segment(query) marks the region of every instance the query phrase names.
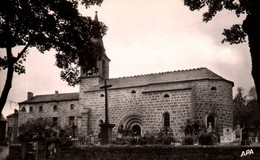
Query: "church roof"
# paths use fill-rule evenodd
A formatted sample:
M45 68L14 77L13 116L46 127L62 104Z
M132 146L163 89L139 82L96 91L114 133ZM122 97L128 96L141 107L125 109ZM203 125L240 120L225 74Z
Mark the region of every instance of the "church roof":
M18 103L20 104L28 104L37 103L52 102L69 101L75 100L79 100L79 93L58 93L60 94L55 94L41 95L37 95L28 100Z
M233 82L229 81L218 75L206 68L196 68L198 69L183 70L168 72L158 73L154 73L150 74L133 76L129 77L125 77L108 79L107 82L108 85L112 85L112 88L109 89L121 88L124 88L142 86L150 85L155 84L169 83L180 82L192 81L203 80L223 80L229 82L233 84ZM95 90L99 90L99 86L93 86L93 87L89 89L93 91Z

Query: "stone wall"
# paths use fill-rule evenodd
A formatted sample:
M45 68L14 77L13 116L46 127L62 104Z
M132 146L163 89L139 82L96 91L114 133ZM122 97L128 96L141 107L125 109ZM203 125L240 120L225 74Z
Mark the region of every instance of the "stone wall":
M79 101L75 100L74 101L70 101L50 102L43 103L27 104L28 105L21 104L20 106L19 119L19 126L24 123L29 119L35 119L41 117L47 117L45 118L54 117L58 117L58 125L60 125L62 127L68 126L69 122L69 117L73 116L74 117L75 117L74 123L77 125L77 124L81 124L81 114L83 109L80 104L79 106ZM53 109L54 105L57 105L57 109L56 111ZM25 112L21 111L24 106L26 110ZM31 107L33 107L33 111L29 111L30 106ZM42 111L39 110L40 106L42 106ZM70 105L74 105L73 109L69 108L72 106Z
M245 147L241 146L180 146L176 147L172 146L115 146L90 146L92 147L78 148L73 148L69 150L65 150L60 152L60 159L65 159L82 160L86 159L95 160L99 159L116 160L134 160L132 159L139 160L143 159L156 160L170 159L183 160L222 160L245 159L258 160L260 156L260 147L255 147L249 146ZM248 150L252 154L246 154Z
M195 115L195 119L205 123L206 125L206 119L208 115L213 115L215 118L215 126L218 126L218 129L220 133L222 133L222 129L226 127L231 127L232 129L233 123L233 112L232 89L233 85L230 83L225 81L215 80L209 80L211 81L205 80L207 81L199 81L194 83L194 89Z
M182 85L178 84L159 84L157 85L117 89L112 89L108 91L109 107L109 119L110 123L117 124L112 131L116 132L119 124L123 124L128 118L131 119L131 116L136 116L140 117L142 132L151 131L156 132L163 128L163 114L167 111L170 115L170 126L173 131L174 136L179 136L181 127L185 125L186 119L192 118L193 103L192 100L192 89L186 86L187 84ZM104 106L105 102L104 97L104 91L101 90L97 91L85 91L81 98L81 105L85 108L89 108L90 124L90 128L94 130L95 134L98 134L99 130L98 123L100 119L105 120L104 115Z
M109 121L116 125L113 130L115 134L120 123L123 124L133 116L133 118L138 118L141 123L142 132L150 131L158 132L163 126L163 114L167 111L170 115L170 126L173 131L174 136L180 138L181 134L180 131L182 126L184 126L187 119L191 119L193 121L198 120L206 125L207 123L207 116L213 115L215 119L215 123L220 133L224 127L232 127L233 122L232 119L232 91L233 83L223 80L198 80L196 81L190 81L167 83L163 83L123 88L112 88L108 90L109 108ZM80 103L84 109L89 110L87 115L89 120L89 127L93 130L95 134L98 134L99 130L98 124L100 119L105 120L105 104L104 91L94 87L101 84L102 80L97 78L91 79L90 77L83 80L80 90Z

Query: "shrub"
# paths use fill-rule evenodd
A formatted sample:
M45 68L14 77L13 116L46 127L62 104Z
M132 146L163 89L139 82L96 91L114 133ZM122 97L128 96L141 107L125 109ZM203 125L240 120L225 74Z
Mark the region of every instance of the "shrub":
M214 145L216 141L216 140L213 134L207 133L203 133L199 135L199 144L202 145Z
M185 136L182 143L184 145L193 145L194 143L194 142L193 138L189 136Z

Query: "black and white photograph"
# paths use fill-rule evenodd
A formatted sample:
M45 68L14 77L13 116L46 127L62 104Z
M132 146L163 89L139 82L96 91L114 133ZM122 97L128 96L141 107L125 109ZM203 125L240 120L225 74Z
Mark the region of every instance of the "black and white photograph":
M260 156L260 24L260 1L255 0L95 0L0 0L0 160L152 160L258 160Z

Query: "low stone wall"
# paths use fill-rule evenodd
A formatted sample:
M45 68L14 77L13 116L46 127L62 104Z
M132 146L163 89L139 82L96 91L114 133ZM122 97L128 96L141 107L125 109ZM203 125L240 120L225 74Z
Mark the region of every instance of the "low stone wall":
M177 160L231 160L244 159L259 160L260 154L260 147L242 146L177 146L179 147L171 146L89 146L81 148L74 148L67 150L60 151L59 159L74 160L99 160L103 159L110 160L137 160L141 159L158 160L164 160L166 159Z

